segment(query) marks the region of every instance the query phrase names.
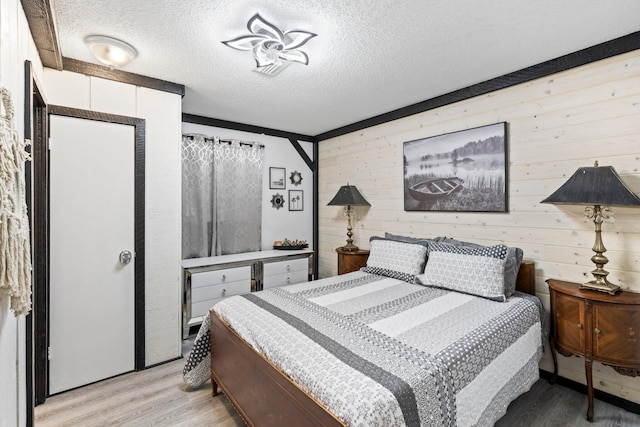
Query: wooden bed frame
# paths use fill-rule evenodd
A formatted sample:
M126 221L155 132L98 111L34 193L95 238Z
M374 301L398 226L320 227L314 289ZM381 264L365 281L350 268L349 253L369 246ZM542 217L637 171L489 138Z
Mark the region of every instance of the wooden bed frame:
M323 407L260 354L255 352L248 344L211 311L211 375L214 397L218 392L219 386L244 420L250 426L343 426L345 425ZM523 262L519 270L516 289L523 292L535 295L535 266L533 262Z

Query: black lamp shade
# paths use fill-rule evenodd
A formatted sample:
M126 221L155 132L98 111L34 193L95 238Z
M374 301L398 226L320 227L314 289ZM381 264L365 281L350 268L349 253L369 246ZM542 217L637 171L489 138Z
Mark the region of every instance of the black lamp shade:
M640 206L640 198L629 189L616 172L612 166L596 166L592 167L581 167L557 190L552 194L540 203L563 204L592 205L615 206Z
M340 187L337 193L334 197L328 204L330 206L370 206L370 203L368 203L355 186L348 185Z

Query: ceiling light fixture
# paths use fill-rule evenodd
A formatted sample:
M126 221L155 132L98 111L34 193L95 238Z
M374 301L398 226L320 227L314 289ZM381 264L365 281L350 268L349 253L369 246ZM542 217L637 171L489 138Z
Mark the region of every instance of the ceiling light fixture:
M247 23L247 27L252 34L238 37L232 40L224 41L222 43L234 49L245 51L253 51L253 56L257 64L257 72L269 75L275 75L281 71L291 62L298 62L308 66L309 59L306 53L297 49L317 35L310 32L300 30L282 31L272 24L263 19L259 14L255 14Z
M135 48L126 42L107 36L101 35L92 35L87 37L83 40L89 47L96 58L105 65L111 68L119 68L125 66L137 56L137 52Z

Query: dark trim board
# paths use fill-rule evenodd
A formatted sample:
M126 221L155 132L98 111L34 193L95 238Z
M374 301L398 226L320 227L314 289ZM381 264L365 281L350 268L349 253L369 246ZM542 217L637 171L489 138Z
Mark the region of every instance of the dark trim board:
M569 54L501 76L411 105L317 135L313 139L318 142L406 117L503 89L573 68L625 53L640 49L640 31L606 42Z
M196 124L205 125L213 127L218 127L235 130L278 137L312 142L316 142L313 136L306 135L257 126L236 122L213 118L184 113L182 115L182 122Z
M78 60L72 58L62 57L63 70L106 79L157 90L180 95L183 97L185 93L185 86L180 84L132 73Z
M26 426L33 426L34 413L33 373L33 349L34 345L33 340L34 336L33 331L33 314L30 310L25 317L26 342L25 343L25 355L26 409ZM24 128L23 133L25 140L33 140L32 124L33 122L34 102L38 103L34 99L34 81L31 61L26 60L24 64ZM32 166L32 162L27 161L24 166L25 190L25 196L29 225L29 232L30 242L34 242L33 226L33 213ZM24 149L33 157L33 146L28 146ZM33 277L31 285L33 290Z
M319 167L316 167L313 171L313 204L314 208L313 215L313 242L314 256L313 277L317 280L319 271L319 196L318 194L319 190ZM313 147L313 155L317 163L319 160L319 146L318 142L314 142Z
M594 397L597 399L636 414L640 414L640 404L616 396L594 388ZM579 392L587 396L587 386L578 382L559 376L558 376L555 384L557 384ZM553 377L553 373L540 369L540 377L549 381Z
M41 60L44 66L58 70L62 70L63 63L55 25L55 20L51 9L49 0L21 0L22 7L25 13L26 18Z
M32 141L31 150L32 161L25 164L25 181L27 185L27 204L31 226L32 258L32 309L26 317L26 384L27 426L33 425L33 407L45 401L48 386L46 373L48 340L46 334L48 322L47 310L48 302L48 273L49 269L47 233L48 227L48 190L45 178L48 174L47 119L46 104L33 74L31 61L25 61L24 72L25 77L24 136Z
M307 154L301 146L298 140L294 139L296 138L288 138L293 147L295 148L299 155L307 165L312 172L315 172L316 168L316 163L312 160L311 160ZM316 145L316 143L312 144Z

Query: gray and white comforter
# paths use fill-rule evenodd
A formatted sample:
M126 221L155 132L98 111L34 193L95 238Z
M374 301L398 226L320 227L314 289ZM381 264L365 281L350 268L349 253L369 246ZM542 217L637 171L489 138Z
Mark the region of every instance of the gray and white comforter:
M214 306L213 311L251 345L338 418L350 426L408 426L491 425L504 414L509 403L519 395L527 391L538 378L538 365L542 352L541 325L541 305L523 295L515 296L502 303L459 293L416 285L388 277L360 272L228 298ZM208 379L209 318L203 324L185 369L185 381L192 386Z

